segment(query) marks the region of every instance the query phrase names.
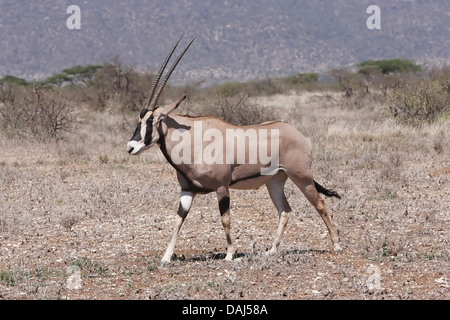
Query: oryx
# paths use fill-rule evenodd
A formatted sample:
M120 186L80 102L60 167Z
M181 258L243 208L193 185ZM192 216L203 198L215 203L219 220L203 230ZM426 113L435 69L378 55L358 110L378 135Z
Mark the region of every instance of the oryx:
M330 220L323 199L319 194L340 198L336 192L323 187L314 180L311 167L312 161L310 142L297 129L286 123L274 121L251 126L239 127L231 124L217 117L191 117L171 114L187 96L184 96L174 103L164 106L158 106L157 101L172 72L195 38L189 44L179 56L163 80L160 86L156 89L166 66L182 37L180 37L168 55L161 67L152 86L147 103L147 107L140 112L138 124L133 136L127 145L128 154L135 155L157 144L168 162L175 168L181 189L180 201L175 221L172 237L162 259L162 263L169 262L172 256L179 231L191 207L194 197L198 194L216 193L222 224L225 230L227 242L227 252L225 260L232 260L235 252L230 233L230 188L243 189L255 189L265 184L271 198L279 213L279 225L269 254L275 254L280 243L280 239L287 223L291 210L284 192L285 181L289 178L294 182L321 216L327 227L336 253L341 251L337 232ZM262 161L271 148L270 161Z

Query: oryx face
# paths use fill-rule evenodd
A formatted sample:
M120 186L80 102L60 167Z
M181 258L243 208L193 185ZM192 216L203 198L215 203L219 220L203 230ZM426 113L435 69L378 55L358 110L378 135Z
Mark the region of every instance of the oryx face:
M186 96L184 96L176 102L168 106L162 107L157 107L157 102L166 84L175 68L183 56L196 38L194 37L179 56L169 70L158 88L157 87L161 77L170 59L182 37L182 34L169 53L156 76L149 94L146 105L147 107L140 112L139 118L139 122L133 136L127 145L127 150L129 154L136 155L152 146L160 139L159 128L161 121L183 101Z
M132 155L136 155L154 145L159 139L158 127L160 122L160 117L156 116L155 112L147 109L143 109L140 113L139 118L139 122L133 135L127 145L127 149L128 153Z

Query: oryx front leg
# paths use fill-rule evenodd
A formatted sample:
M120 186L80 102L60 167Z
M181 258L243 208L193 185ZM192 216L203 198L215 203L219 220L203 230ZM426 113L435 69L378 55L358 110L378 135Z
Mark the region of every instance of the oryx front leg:
M287 176L284 172L280 172L270 179L266 184L269 194L272 200L278 211L279 215L279 223L276 235L271 249L266 254L272 255L277 253L280 242L286 226L289 219L290 214L292 210L286 198L284 191L284 187Z
M221 221L225 231L227 242L227 253L225 259L227 261L231 261L235 252L234 247L232 243L230 231L230 203L229 190L225 188L220 188L217 192L217 196L219 203L219 209L221 216Z
M170 262L174 250L177 237L179 233L181 227L191 207L193 200L195 196L195 193L183 191L181 193L180 201L176 217L175 218L173 231L171 240L161 261L162 264Z

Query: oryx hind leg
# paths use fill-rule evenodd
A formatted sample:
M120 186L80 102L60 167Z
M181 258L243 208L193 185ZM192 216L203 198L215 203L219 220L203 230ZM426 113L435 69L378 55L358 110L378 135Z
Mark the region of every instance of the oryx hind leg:
M324 200L316 189L314 181L312 176L306 176L300 177L290 174L288 175L299 188L308 200L315 208L321 217L325 224L327 228L330 235L331 240L333 244L335 252L340 252L342 251L341 247L339 243L339 239L336 228L333 225L327 212Z
M229 190L224 187L217 189L217 196L219 204L219 209L221 217L221 221L225 231L227 242L227 253L225 259L227 261L232 261L235 251L232 241L231 237L230 224L230 201Z
M266 184L269 194L274 204L278 211L279 217L279 223L276 235L273 244L271 248L266 254L277 254L279 244L285 228L289 219L290 214L292 210L287 200L284 192L284 188L287 177L285 172L280 171L272 177Z
M191 192L182 191L181 193L179 206L174 222L174 226L171 240L168 246L162 259L161 264L170 262L172 256L174 251L176 240L182 225L192 205L193 200L196 194Z

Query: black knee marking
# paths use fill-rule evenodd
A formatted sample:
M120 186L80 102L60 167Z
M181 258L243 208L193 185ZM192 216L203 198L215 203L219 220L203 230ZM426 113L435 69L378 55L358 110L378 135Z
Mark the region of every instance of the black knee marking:
M225 196L219 200L219 210L221 215L223 215L225 212L229 210L230 204L230 198L229 196Z

